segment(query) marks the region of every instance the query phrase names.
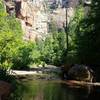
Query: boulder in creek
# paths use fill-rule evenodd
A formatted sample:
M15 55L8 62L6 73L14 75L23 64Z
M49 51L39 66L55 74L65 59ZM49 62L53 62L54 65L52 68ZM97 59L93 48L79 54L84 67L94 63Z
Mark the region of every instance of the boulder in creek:
M71 66L73 67L69 69L68 74L69 79L80 81L92 82L94 77L93 73L94 73L92 69L84 65L73 65L75 66Z
M11 84L4 81L0 81L0 100L6 100L10 94L11 92Z

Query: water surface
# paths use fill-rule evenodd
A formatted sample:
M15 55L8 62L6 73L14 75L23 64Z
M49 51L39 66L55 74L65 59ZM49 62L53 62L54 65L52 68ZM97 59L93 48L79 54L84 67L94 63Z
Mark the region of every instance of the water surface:
M23 92L19 92L20 94L20 98L22 98L17 100L21 100L100 100L100 87L89 87L91 86L85 87L74 87L66 85L64 82L58 81L46 81L43 80L39 81L31 81L23 82L23 85L26 87L22 89L18 89L22 91ZM14 99L16 100L18 99ZM18 94L18 91L17 92Z

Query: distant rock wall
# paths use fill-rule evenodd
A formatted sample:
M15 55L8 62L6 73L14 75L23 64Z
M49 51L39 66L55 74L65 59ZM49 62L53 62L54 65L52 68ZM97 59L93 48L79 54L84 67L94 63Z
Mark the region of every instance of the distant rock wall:
M46 10L46 6L45 2L42 1L44 0L32 0L34 1L30 0L6 0L5 5L6 3L6 9L9 14L11 14L12 11L15 11L15 14L18 19L20 19L22 27L24 34L24 40L29 40L36 41L37 38L42 39L46 38L45 37L48 33L48 24L47 26L48 20L48 16Z
M58 29L59 31L59 29L63 29L64 30L65 25L66 27L66 21L68 25L71 19L74 15L75 8L77 5L79 0L49 0L47 1L48 3L44 2L46 1L44 0L5 0L6 8L7 12L11 15L15 12L16 18L20 19L22 27L24 34L23 39L26 40L36 41L36 40L40 39L44 40L47 35L49 31L48 28L49 30L49 23L51 23L51 19L53 20L55 24ZM54 5L55 6L54 4L56 3L57 4L57 8L52 10L52 12L48 12L48 4L49 2L50 5ZM66 15L66 11L67 13L67 18Z
M51 17L50 18L55 22L56 26L58 29L58 30L61 29L59 30L63 30L67 27L65 26L68 25L71 20L74 16L76 6L79 4L79 0L56 0L58 3L58 8L54 9L52 13L50 15ZM55 0L51 1L54 3L53 1Z
M46 11L45 12L46 6L42 0L38 0L38 3L36 0L32 1L27 0L29 1L27 1L23 0L21 4L21 8L20 12L21 10L22 21L23 25L22 23L22 27L25 32L25 34L24 39L27 40L31 40L29 39L34 40L36 40L36 38L43 39L45 38L45 36L48 32L47 27L48 17Z

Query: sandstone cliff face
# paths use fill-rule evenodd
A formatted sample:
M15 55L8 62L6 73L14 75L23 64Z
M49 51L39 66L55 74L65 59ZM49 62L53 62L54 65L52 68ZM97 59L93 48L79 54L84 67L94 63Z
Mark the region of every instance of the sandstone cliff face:
M79 0L62 0L57 0L57 3L59 1L58 6L58 8L54 9L51 15L51 18L55 23L59 31L59 29L65 30L63 29L66 28L66 24L67 26L73 17L74 17L75 9L79 2Z
M21 7L20 11L22 26L23 29L25 34L24 39L28 40L32 39L30 40L36 40L36 38L41 38L41 39L45 38L45 36L48 32L47 27L47 23L48 19L46 11L45 12L46 6L42 0L38 0L38 2L34 0L35 1L23 0L21 2Z
M69 23L71 19L74 14L74 9L78 3L78 0L50 0L46 1L49 2L49 5L55 4L59 6L55 9L53 9L53 12L48 12L47 9L48 4L46 4L45 0L5 0L6 8L7 12L11 15L12 15L14 11L16 16L19 20L20 19L22 27L24 34L23 38L24 40L28 40L37 41L35 40L40 39L44 40L48 33L48 19L50 24L52 18L53 20L56 25L58 29L63 29L66 24L67 21L67 25ZM66 8L67 10L67 18L66 15Z
M40 39L44 39L48 32L48 28L47 26L48 20L48 16L46 10L46 6L44 2L43 1L45 0L12 0L14 1L10 0L6 0L5 5L6 3L6 8L7 12L11 15L11 12L15 12L16 17L19 19L20 19L22 27L24 34L23 38L26 40L30 40L34 41L38 38Z

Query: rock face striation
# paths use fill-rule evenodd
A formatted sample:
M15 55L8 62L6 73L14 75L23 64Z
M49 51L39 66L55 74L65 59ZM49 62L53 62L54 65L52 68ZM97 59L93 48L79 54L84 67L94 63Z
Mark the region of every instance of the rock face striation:
M48 21L48 15L46 9L46 5L44 1L45 0L5 0L6 10L11 16L12 12L15 12L16 18L20 19L22 27L24 34L24 40L28 40L37 41L35 40L39 38L43 39L45 38L45 37L48 33L48 29L47 25Z
M38 3L37 0L29 1L30 0L24 1L26 0L22 1L21 5L21 9L20 11L22 20L21 21L23 30L25 31L25 35L24 39L28 40L29 39L35 40L39 38L44 39L48 32L47 28L48 16L46 10L46 6L44 2L42 1L44 0L38 0Z
M51 3L50 1L51 5L51 7L50 5L51 9L53 9L50 15L51 20L50 18L50 20L53 22L54 22L58 32L60 31L58 30L63 31L65 31L66 26L67 26L73 17L74 15L76 6L79 4L79 0L48 0L53 2Z
M62 30L64 30L65 32L66 25L69 24L70 21L73 16L74 16L75 8L79 3L79 0L4 0L6 7L6 11L11 15L13 15L15 13L16 18L18 18L20 20L22 27L24 35L23 38L25 40L29 40L36 41L41 38L43 41L50 31L50 26L49 28L50 22L52 26L52 21L54 22L57 29L57 31Z

